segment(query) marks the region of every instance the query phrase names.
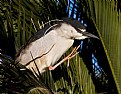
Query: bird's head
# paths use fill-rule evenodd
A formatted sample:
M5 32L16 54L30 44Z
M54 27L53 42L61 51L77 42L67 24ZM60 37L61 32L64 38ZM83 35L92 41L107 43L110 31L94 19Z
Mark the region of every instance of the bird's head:
M61 30L66 38L68 38L80 40L87 38L93 38L100 39L98 37L88 32L86 32L86 28L78 21L76 20L72 20L68 18L64 18L63 21L65 22L61 23Z

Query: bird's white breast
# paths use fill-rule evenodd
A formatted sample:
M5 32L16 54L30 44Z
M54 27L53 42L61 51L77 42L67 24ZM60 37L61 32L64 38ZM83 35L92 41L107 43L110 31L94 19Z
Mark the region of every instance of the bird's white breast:
M74 40L70 39L66 39L64 38L58 37L57 42L56 41L57 45L56 43L50 53L49 52L47 57L48 61L47 59L48 62L47 63L51 63L47 65L54 65L56 62L57 64L57 62L61 57L73 44ZM50 59L52 61L50 62L49 61Z

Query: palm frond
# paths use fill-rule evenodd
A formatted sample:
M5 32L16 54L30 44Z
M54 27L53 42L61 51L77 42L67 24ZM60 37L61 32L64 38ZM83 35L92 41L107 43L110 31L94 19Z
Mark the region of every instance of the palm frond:
M120 11L116 10L119 8L117 8L118 2L114 0L113 1L99 0L101 1L97 0L93 1L94 0L87 0L85 4L85 6L89 7L86 12L85 10L84 13L87 12L87 19L90 19L94 25L96 29L97 30L101 40L108 62L108 63L104 64L102 60L101 62L104 69L107 73L111 82L112 82L111 85L115 86L113 87L114 89L116 84L117 89L119 94L121 93L120 74L121 74L120 69L121 68L120 63L120 52L121 52L119 48L120 48L120 32L121 18Z
M1 59L0 64L0 92L3 93L22 93L33 92L31 91L35 88L38 88L41 93L44 89L45 90L50 93L47 94L52 94L52 91L46 86L41 78L41 76L39 79L29 70L24 67L26 66L23 66L20 64L15 65L13 60L12 59L7 57L6 55L0 54L0 61ZM42 80L39 80L40 78Z

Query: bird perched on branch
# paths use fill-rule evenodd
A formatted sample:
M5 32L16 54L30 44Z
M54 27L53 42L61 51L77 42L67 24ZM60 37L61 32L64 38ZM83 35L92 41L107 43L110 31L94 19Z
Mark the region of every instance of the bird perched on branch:
M59 62L58 61L65 52L73 45L74 41L74 39L81 40L92 37L93 38L97 38L98 40L98 37L90 33L86 32L86 28L79 22L77 20L73 20L68 18L64 18L63 20L52 20L48 23L53 22L54 22L54 24L47 27L45 27L41 30L39 31L31 38L30 39L26 45L22 48L17 57L16 62L18 62L30 69L31 69L35 72L39 72L38 71L41 73L45 71L46 71L47 67L49 70L53 70L62 63L75 55L76 50L80 47L79 46L74 48L74 50L65 58ZM48 24L47 22L46 24Z

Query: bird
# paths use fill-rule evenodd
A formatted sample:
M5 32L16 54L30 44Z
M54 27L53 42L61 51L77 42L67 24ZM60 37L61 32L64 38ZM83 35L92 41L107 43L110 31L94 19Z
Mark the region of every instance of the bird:
M77 20L69 18L64 18L60 20L52 20L47 23L53 22L55 24L46 26L44 28L37 32L31 37L24 47L22 47L20 51L18 53L16 57L16 58L15 62L19 63L25 66L29 69L35 71L33 72L37 72L39 71L41 73L45 72L47 69L52 70L53 70L58 66L69 58L73 57L75 52L79 47L79 46L74 49L67 57L59 62L58 62L59 60L62 56L73 44L75 39L78 40L82 40L88 38L94 38L99 39L98 37L86 31L86 27Z

